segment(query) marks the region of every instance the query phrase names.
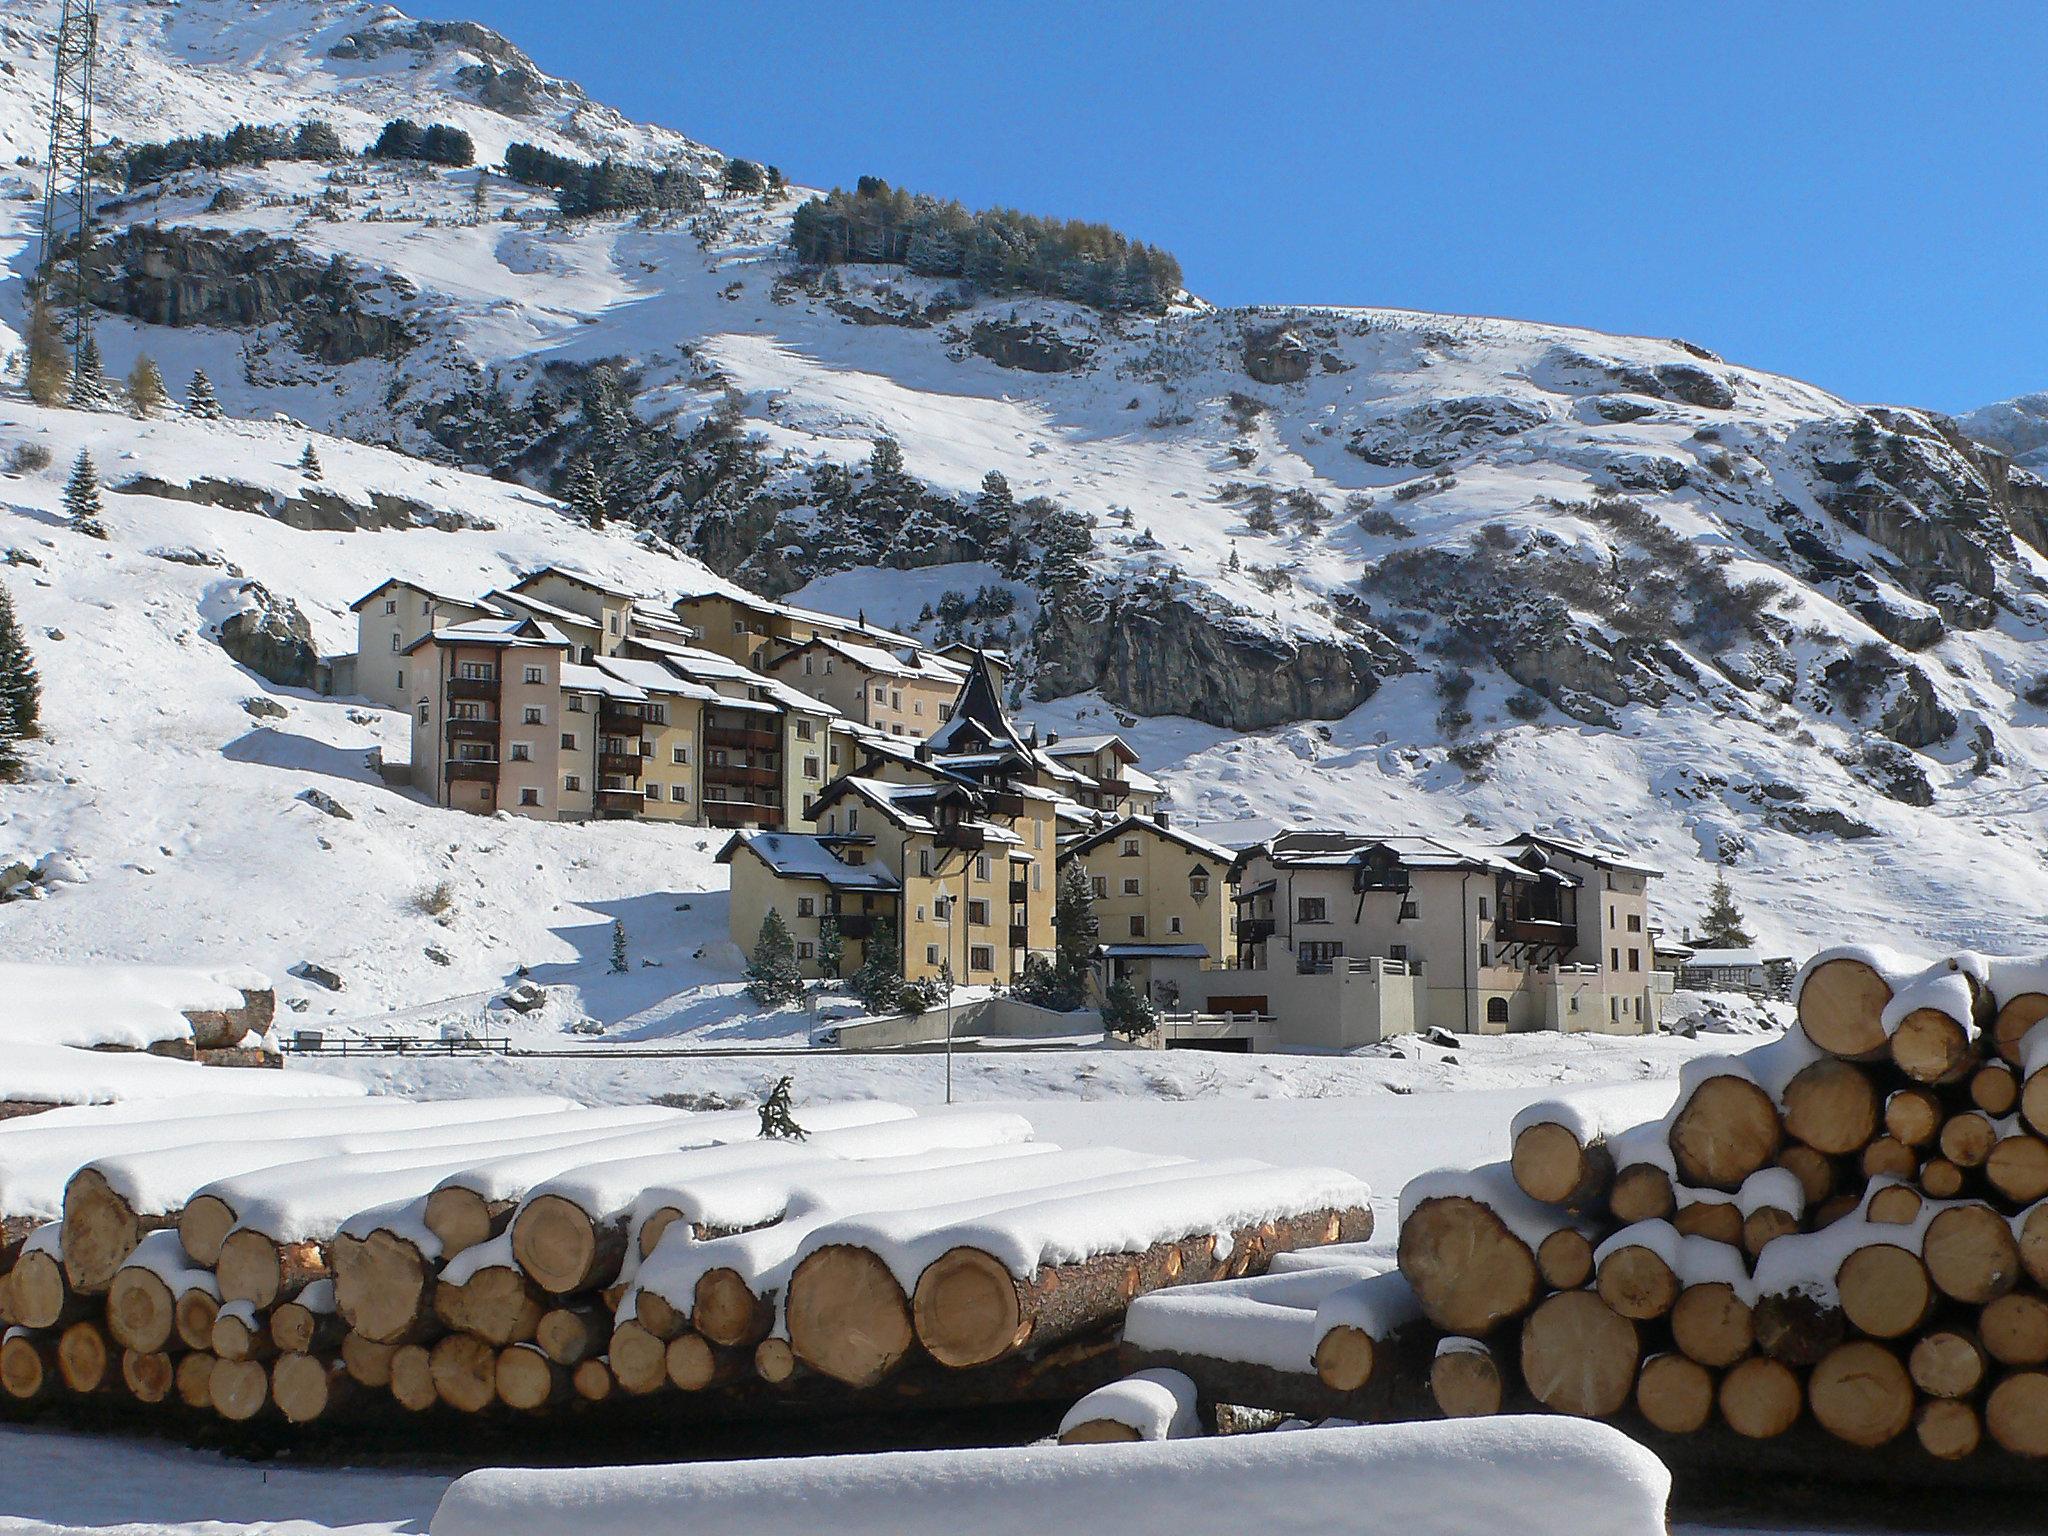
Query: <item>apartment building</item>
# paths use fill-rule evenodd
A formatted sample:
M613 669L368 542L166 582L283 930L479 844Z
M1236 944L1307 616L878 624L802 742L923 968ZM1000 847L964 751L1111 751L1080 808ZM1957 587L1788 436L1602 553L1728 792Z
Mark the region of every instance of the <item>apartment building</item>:
M1042 749L1054 762L1083 776L1076 788L1075 798L1087 809L1113 816L1153 814L1163 794L1162 785L1138 769L1139 753L1118 735L1106 734L1064 738L1049 734Z
M1236 855L1229 849L1171 826L1165 812L1147 816L1129 816L1065 846L1057 857L1060 870L1077 863L1088 876L1098 928L1100 989L1126 980L1166 1010L1189 1006L1200 990L1201 971L1229 962L1235 947L1231 878Z
M703 762L703 723L705 706L720 697L712 688L686 679L656 661L613 656L593 662L592 671L637 691L644 701L637 746L641 757L636 783L641 798L636 813L647 820L700 824L700 773ZM624 790L631 775L602 776L601 787Z
M1280 1017L1283 1039L1346 1047L1433 1025L1471 1034L1545 1029L1639 1034L1655 1028L1666 981L1651 966L1647 905L1652 868L1591 847L1532 834L1499 847L1472 847L1424 836L1305 831L1284 833L1238 855L1237 971L1204 975L1210 1009L1255 1011Z
M836 851L838 844L810 834L747 830L735 833L716 857L731 869L730 933L735 943L750 951L771 908L779 912L794 938L797 965L808 980L826 975L820 961L823 926L829 920L841 935L840 975L850 975L864 964L867 946L884 920L898 925L901 885L892 869L878 861L851 862Z
M413 785L440 804L483 815L505 810L544 820L588 812L588 802L575 792L564 793L558 730L564 705L563 682L572 647L567 638L530 617L472 619L429 631L404 649L410 681Z
M770 656L762 652L762 671L836 708L842 716L886 735L923 740L935 733L950 716L952 705L967 677L969 668L913 648L903 657L876 645L856 644L831 636L818 636Z
M407 678L416 674L416 665L406 653L421 637L434 630L500 615L486 603L444 595L414 582L395 578L385 581L350 606L357 618L357 649L353 656L332 658L331 692L363 696L388 709L411 710L416 699Z
M863 615L854 619L761 598L733 589L709 589L677 599L672 606L676 619L697 633L701 647L758 670L785 650L820 637L895 651L916 651L920 644L912 637L867 624Z

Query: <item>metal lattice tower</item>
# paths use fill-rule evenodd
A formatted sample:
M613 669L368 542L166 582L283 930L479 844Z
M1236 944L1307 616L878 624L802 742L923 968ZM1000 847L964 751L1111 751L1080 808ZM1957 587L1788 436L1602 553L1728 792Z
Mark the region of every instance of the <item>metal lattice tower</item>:
M64 0L56 49L48 160L43 217L43 242L39 274L50 303L69 313L68 331L75 361L90 332L92 229L92 115L97 37L96 0Z

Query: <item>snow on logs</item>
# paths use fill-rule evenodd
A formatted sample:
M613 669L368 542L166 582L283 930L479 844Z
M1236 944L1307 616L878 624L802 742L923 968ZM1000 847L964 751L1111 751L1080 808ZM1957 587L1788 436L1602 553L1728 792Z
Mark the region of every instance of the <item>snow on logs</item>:
M1189 1280L1261 1274L1274 1254L1369 1233L1365 1186L1338 1173L1039 1144L1021 1117L984 1110L919 1115L886 1102L807 1106L804 1139L763 1139L755 1111L585 1110L552 1098L449 1105L354 1102L345 1117L320 1108L223 1116L68 1113L48 1129L0 1128L0 1188L22 1191L27 1208L0 1235L0 1403L14 1405L115 1392L139 1404L203 1410L234 1423L305 1425L363 1413L551 1413L610 1398L695 1393L724 1405L843 1404L848 1386L919 1406L1046 1396L1102 1382L1113 1365L1115 1330L1136 1295ZM1295 1368L1307 1368L1313 1311L1296 1308ZM1351 1276L1282 1277L1332 1290Z
M1800 972L1796 1030L1747 1052L1691 1060L1676 1084L1581 1090L1527 1109L1515 1120L1510 1162L1414 1179L1401 1195L1400 1268L1439 1342L1430 1384L1445 1415L1496 1412L1528 1399L1560 1412L1602 1418L1630 1411L1664 1434L1694 1434L1717 1422L1740 1437L1773 1439L1804 1419L1859 1449L1913 1443L1935 1460L1963 1460L1990 1446L2021 1457L2048 1456L2048 1027L2048 963L1958 954L1927 964L1869 948L1827 950Z

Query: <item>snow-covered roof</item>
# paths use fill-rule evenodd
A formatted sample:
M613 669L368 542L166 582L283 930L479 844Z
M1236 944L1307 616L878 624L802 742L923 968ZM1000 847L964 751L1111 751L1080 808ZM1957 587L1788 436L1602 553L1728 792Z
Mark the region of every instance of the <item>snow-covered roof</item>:
M435 602L476 609L485 606L479 600L457 597L440 592L417 581L400 577L393 577L387 579L350 605L350 611L358 611L386 592L394 588L401 588L421 593Z
M792 646L767 664L770 670L778 669L803 653L814 650L828 652L873 675L956 686L966 678L966 668L914 650L907 660L880 646L862 644L827 635L820 635Z
M450 646L550 647L571 650L571 641L551 626L531 618L469 620L431 631L405 648L405 655L431 644Z
M485 594L483 601L503 609L514 609L530 613L556 623L583 629L595 630L601 628L599 621L587 615L563 608L523 593L501 589L493 589Z
M1148 817L1131 815L1078 840L1063 852L1070 854L1080 854L1102 844L1128 835L1139 834L1153 835L1176 843L1203 856L1211 858L1227 867L1236 859L1236 852L1221 845Z
M622 679L609 675L595 666L564 663L562 670L562 686L565 690L590 693L627 701L644 702L648 696L642 689Z
M1385 849L1404 869L1465 869L1530 878L1544 878L1571 885L1578 882L1557 870L1535 870L1497 853L1420 834L1367 835L1330 831L1283 832L1251 852L1263 852L1277 866L1339 868L1362 862L1374 849Z
M578 569L558 564L549 564L523 575L513 585L513 591L517 592L550 576L576 584L602 595L631 601L646 595Z
M1766 956L1760 949L1753 948L1695 948L1685 962L1688 966L1711 967L1757 968L1776 963L1790 963L1790 957Z
M1062 737L1056 742L1047 743L1044 750L1056 757L1092 756L1106 749L1112 749L1125 763L1136 763L1140 755L1121 736L1111 733L1076 737Z
M744 845L775 873L783 878L817 880L835 888L881 891L899 891L900 883L886 867L875 864L849 865L835 856L826 840L813 835L755 830L737 832L717 855L718 862L729 863L735 849Z
M677 600L678 604L703 599L724 599L748 610L875 637L890 645L915 646L919 643L913 637L878 627L863 620L766 599L729 584L709 583L681 595Z
M1616 852L1581 841L1561 837L1545 832L1523 833L1509 840L1502 846L1513 847L1535 846L1552 849L1583 862L1614 869L1651 876L1662 875L1660 867L1630 859Z
M716 691L704 684L684 679L659 662L610 656L597 658L592 665L597 669L649 694L657 694L702 700L721 698Z
M671 613L636 602L630 612L631 623L636 627L653 630L685 642L702 637L698 631L680 621Z
M1118 942L1099 946L1098 953L1111 959L1168 959L1175 958L1196 959L1209 958L1208 946L1197 942L1147 944Z

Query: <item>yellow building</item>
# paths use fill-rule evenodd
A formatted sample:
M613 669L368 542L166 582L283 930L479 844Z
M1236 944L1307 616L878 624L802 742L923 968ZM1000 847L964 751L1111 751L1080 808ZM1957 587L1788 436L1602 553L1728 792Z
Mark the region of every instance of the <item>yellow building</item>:
M1060 867L1077 863L1089 877L1102 963L1097 977L1102 988L1125 979L1165 1008L1193 1001L1197 972L1230 962L1235 948L1231 876L1235 855L1230 849L1171 827L1165 815L1129 816L1068 846L1059 854Z
M1076 737L1047 736L1042 750L1059 765L1084 776L1073 797L1088 809L1113 815L1151 816L1162 797L1162 786L1138 769L1139 754L1119 735L1105 734Z
M890 736L920 740L930 737L951 715L951 706L967 676L967 669L913 648L904 658L876 645L856 644L821 635L763 659L763 671L786 684L835 707L843 717Z
M867 624L863 617L850 618L752 596L737 590L710 589L677 599L672 607L676 618L697 633L701 647L757 669L786 649L824 636L854 644L898 650L916 649L919 643L912 637Z
M896 919L900 891L893 873L878 861L847 862L835 851L839 845L826 838L806 834L751 830L735 833L716 857L731 869L731 906L729 930L734 943L750 953L770 909L779 912L795 940L797 965L808 980L822 978L821 945L824 923L833 922L841 937L840 976L850 976L863 965L867 945L881 922Z
M705 705L719 697L711 687L684 679L658 662L612 656L596 661L594 670L638 690L645 700L645 715L639 741L643 761L638 786L642 798L638 814L647 819L695 824L701 823L699 776L703 759L703 721Z

